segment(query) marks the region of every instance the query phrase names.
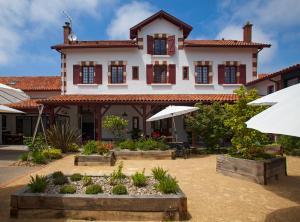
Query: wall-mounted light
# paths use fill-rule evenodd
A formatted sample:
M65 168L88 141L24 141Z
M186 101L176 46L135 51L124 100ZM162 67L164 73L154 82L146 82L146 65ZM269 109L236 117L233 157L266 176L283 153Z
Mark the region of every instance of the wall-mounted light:
M128 115L125 111L122 115L122 117L127 117Z

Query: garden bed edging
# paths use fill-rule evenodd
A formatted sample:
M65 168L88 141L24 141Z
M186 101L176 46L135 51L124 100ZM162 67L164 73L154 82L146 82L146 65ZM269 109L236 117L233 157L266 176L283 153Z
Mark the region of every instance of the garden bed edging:
M152 159L156 160L165 159L175 159L176 157L176 155L175 150L152 150L146 151L138 150L134 151L128 150L114 150L115 155L117 159L124 160L146 159Z
M111 152L110 155L106 156L94 154L88 155L81 154L77 155L75 155L74 160L74 165L79 166L90 166L103 165L114 166L116 161L116 158L114 152Z

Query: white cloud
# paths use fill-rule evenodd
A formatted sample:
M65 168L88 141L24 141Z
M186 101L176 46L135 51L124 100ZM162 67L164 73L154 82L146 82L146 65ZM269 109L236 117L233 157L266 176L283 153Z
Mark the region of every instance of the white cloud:
M41 0L0 0L0 65L8 64L14 57L18 56L19 58L27 54L20 49L26 41L35 39L45 35L47 31L50 31L56 26L62 25L66 19L62 12L64 10L68 12L72 16L73 20L82 15L87 15L92 16L95 18L99 18L103 11L108 9L103 6L110 6L114 4L116 0L84 0L86 1L78 0L53 0L49 1Z
M129 29L133 26L137 24L141 21L150 16L153 14L153 9L151 5L149 3L145 2L138 2L134 1L130 3L125 5L124 5L118 9L115 15L115 17L109 25L107 29L107 33L110 38L113 39L128 39L129 35Z

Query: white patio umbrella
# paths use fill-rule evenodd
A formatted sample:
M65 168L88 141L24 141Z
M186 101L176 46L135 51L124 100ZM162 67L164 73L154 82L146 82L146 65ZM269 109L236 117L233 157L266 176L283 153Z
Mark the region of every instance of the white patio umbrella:
M25 113L19 110L8 107L4 105L0 105L0 113Z
M29 96L25 93L22 90L11 87L0 83L0 104L5 104L14 103L29 99Z
M278 103L258 114L246 122L248 128L255 129L264 133L280 134L293 136L300 137L300 120L299 116L300 98L296 98L294 97L287 101Z
M268 95L264 96L249 103L247 104L250 105L273 105L279 102L290 100L294 98L297 98L300 94L300 83L294 85L280 90Z
M177 142L177 134L176 127L174 119L175 116L178 116L183 115L197 110L200 109L196 107L184 106L175 106L171 105L157 113L145 121L150 122L168 118L172 118L173 126L174 126L175 138Z

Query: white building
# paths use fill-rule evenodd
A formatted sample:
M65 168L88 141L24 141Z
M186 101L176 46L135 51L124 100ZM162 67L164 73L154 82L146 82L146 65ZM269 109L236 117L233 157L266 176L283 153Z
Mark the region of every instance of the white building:
M193 105L198 102L209 103L214 101L231 102L236 99L233 90L257 78L257 61L259 51L266 47L270 47L270 44L256 43L252 42L252 25L248 22L243 28L244 37L243 41L231 40L189 40L188 36L192 30L191 26L163 11L160 11L136 25L129 30L130 40L70 41L71 27L67 22L64 28L64 43L51 47L61 53L61 95L52 96L42 102L49 108L51 123L54 123L57 113L62 112L68 116L73 127L80 128L84 139L112 139L112 135L102 128L102 120L104 116L112 114L122 116L129 121L129 130L140 130L146 135L150 135L155 131L160 131L161 134L170 135L172 131L170 121L166 120L146 124L146 119L156 112L171 104ZM176 120L180 140L187 141L187 135L184 129L183 118L179 117Z

